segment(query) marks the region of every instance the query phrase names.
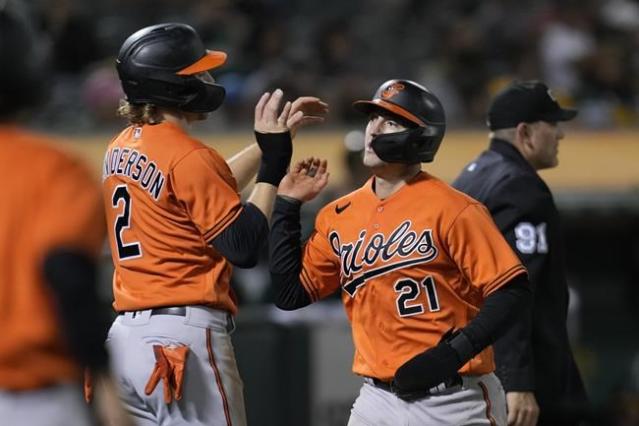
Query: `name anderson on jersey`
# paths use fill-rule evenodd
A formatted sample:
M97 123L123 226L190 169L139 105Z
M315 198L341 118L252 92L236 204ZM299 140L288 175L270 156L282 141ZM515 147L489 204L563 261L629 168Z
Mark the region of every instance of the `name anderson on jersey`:
M395 270L431 261L436 258L438 251L432 239L432 230L428 229L424 230L419 234L412 228L412 222L408 220L403 222L391 232L388 238L382 233L375 233L365 246L364 242L366 238L366 230L361 231L356 242L343 243L338 232L334 231L329 234L329 241L333 251L340 258L342 278L346 280L342 285L343 289L352 296L368 280ZM355 279L353 275L358 273L366 266L373 266L379 258L382 262L382 266L372 269L367 269Z
M105 156L102 179L104 181L108 176L115 175L127 176L132 180L136 182L152 196L157 201L160 196L165 183L165 176L153 161L149 161L147 156L129 148L120 148L116 147L108 150Z

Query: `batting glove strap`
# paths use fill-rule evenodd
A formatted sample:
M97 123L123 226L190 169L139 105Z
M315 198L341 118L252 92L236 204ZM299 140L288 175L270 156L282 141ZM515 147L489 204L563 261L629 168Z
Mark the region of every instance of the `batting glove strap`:
M462 365L469 361L475 354L475 349L472 343L465 333L461 330L458 330L451 335L447 340L448 344L456 351L459 358L462 363Z
M262 159L257 177L256 182L263 182L278 186L283 177L285 176L292 156L292 141L290 132L278 133L265 133L255 132L256 141L262 152Z

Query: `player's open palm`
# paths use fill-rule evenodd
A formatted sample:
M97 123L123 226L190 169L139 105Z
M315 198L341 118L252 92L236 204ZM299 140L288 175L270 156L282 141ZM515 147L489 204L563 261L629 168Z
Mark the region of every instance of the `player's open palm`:
M295 164L281 182L278 191L279 195L290 197L304 202L309 201L316 197L327 184L329 176L327 169L327 161L317 158L311 157L295 163Z
M261 97L255 107L254 124L255 131L261 133L283 133L289 131L287 124L292 106L291 102L286 102L280 112L280 105L283 97L283 93L281 89L277 89L272 93L266 92ZM297 115L304 115L300 110Z
M287 126L291 133L292 138L294 138L298 129L307 125L324 122L328 111L328 105L319 98L310 96L302 96L293 101L287 122Z

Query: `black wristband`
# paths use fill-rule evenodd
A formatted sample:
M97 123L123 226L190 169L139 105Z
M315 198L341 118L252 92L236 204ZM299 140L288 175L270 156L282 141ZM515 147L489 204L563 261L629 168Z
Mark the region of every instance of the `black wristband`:
M470 340L462 330L461 330L456 333L449 339L447 343L454 349L458 356L463 365L475 355L475 350Z
M278 133L261 133L255 132L256 141L262 152L262 159L257 177L256 182L263 182L278 186L283 177L285 176L292 156L292 141L290 132Z

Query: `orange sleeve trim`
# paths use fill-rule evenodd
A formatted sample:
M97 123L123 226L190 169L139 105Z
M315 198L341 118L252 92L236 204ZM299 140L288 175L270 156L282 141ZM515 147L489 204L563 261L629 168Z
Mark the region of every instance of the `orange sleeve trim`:
M512 267L486 287L488 291L483 295L486 297L498 289L513 278L518 275L522 274L527 273L526 269L523 265L519 264Z
M239 207L235 212L231 211L223 220L219 222L212 228L203 235L205 240L205 241L209 242L218 235L229 225L240 215L243 209Z
M313 288L312 281L309 276L307 271L303 269L300 273L300 281L302 284L307 293L313 302L317 301L318 300L318 296L317 291Z
M312 281L309 276L307 271L304 268L300 273L300 281L305 289L307 293L313 302L319 300L319 294L317 290L312 285Z

